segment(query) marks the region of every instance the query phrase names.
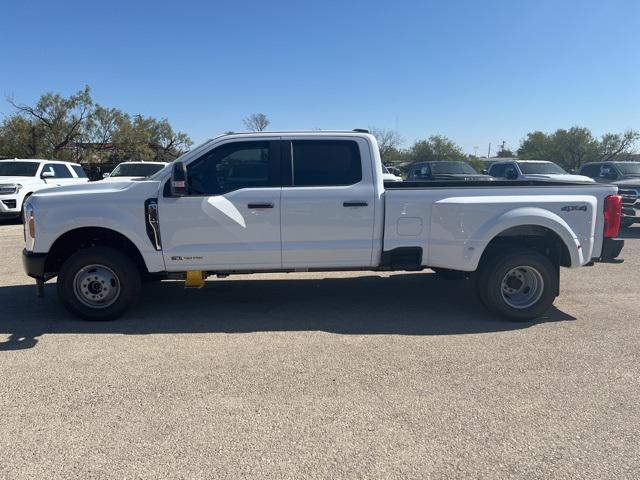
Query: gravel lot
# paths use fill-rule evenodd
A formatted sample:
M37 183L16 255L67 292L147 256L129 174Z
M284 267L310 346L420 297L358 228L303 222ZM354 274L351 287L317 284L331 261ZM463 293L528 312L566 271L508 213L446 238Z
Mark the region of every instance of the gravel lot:
M22 236L20 224L0 224L0 409L0 478L189 478L582 478L640 478L640 227L628 232L623 265L601 265L562 273L562 294L547 318L524 324L505 323L488 315L474 299L469 282L437 281L433 274L302 274L246 276L208 282L204 289L185 291L178 282L146 286L141 303L125 319L107 323L87 323L70 318L57 301L54 284L47 284L45 299L36 299L34 283L23 274L20 259Z

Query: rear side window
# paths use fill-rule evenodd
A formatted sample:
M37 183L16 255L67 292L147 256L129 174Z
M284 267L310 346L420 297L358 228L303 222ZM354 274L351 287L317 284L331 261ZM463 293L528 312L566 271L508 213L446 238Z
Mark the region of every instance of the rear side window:
M292 142L293 186L328 186L351 185L359 182L362 178L362 171L361 160L358 146L356 142L348 140L298 140Z
M87 176L84 170L81 166L75 165L71 165L71 167L76 174L78 178L87 178Z

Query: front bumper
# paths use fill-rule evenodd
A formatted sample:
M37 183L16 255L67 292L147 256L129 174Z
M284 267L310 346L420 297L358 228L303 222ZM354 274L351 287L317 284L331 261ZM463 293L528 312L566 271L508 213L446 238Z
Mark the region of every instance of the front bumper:
M45 266L48 254L44 253L38 253L30 252L23 248L22 257L22 261L24 270L27 275L33 278L40 279L45 278Z
M0 198L0 216L5 217L12 217L19 216L21 212L21 205L19 205L18 198L14 197L2 195Z
M605 238L603 241L601 256L592 260L596 262L607 263L619 263L624 260L617 258L620 254L624 245L624 240L615 238Z

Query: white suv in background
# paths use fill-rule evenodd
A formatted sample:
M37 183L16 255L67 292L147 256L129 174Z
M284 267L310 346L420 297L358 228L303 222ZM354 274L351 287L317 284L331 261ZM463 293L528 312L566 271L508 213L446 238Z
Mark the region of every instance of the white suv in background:
M0 218L18 218L21 214L24 200L35 192L47 188L88 182L88 179L82 167L78 164L52 160L32 159L12 159L8 160L0 160Z

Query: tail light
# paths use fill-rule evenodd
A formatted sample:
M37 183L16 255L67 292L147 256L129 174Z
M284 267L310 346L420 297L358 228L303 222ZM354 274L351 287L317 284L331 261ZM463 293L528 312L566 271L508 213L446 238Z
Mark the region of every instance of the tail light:
M604 207L604 238L612 238L618 236L620 227L622 212L622 199L620 195L610 195L605 198Z

